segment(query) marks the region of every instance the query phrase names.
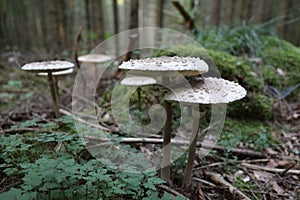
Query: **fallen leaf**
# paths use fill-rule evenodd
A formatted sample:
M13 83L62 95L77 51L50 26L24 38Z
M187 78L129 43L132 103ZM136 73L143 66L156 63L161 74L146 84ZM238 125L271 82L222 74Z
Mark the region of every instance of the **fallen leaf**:
M195 192L195 199L198 200L205 200L205 198L201 188L201 185L198 181L197 186Z
M278 166L278 164L274 159L270 159L270 160L267 164L267 166L274 168Z
M277 161L278 166L281 167L286 168L292 165L293 163L293 162L285 160L279 160L281 161Z
M276 181L272 181L272 186L273 190L277 192L277 194L283 194L284 192L284 190L278 185Z
M253 174L254 172L254 176L256 179L265 183L269 182L271 178L272 180L273 176L273 175L269 173L262 171L254 171Z
M266 148L265 150L266 150L268 154L273 155L275 155L279 153L270 148Z

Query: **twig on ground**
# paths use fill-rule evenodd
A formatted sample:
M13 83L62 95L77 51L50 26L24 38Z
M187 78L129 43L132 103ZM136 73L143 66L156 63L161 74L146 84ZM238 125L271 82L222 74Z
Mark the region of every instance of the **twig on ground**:
M241 163L241 167L242 166L252 169L257 170L261 170L269 172L277 173L281 174L285 173L290 174L300 175L300 170L296 170L288 169L290 170L276 168L266 167L256 165L245 163Z
M182 194L171 188L165 185L161 185L157 186L164 190L176 196L184 196ZM190 200L188 198L185 199Z
M242 192L225 180L224 179L221 175L215 173L209 172L205 172L206 177L207 176L213 181L217 184L218 184L227 188L228 190L233 196L235 198L243 200L250 200L250 198L249 198Z
M267 156L262 153L251 150L235 148L233 148L229 151L232 153L236 155L240 155L257 158L264 158ZM145 143L162 144L162 139L148 138L128 138L124 140L123 139L123 143ZM213 146L209 144L205 143L198 142L197 145L198 149L200 147L207 149L210 149L222 152L226 151L226 147L215 145ZM186 147L189 143L188 141L176 140L171 140L172 144L177 145L186 145Z
M193 180L206 184L212 187L216 187L218 186L206 180L201 179L199 178L193 177Z

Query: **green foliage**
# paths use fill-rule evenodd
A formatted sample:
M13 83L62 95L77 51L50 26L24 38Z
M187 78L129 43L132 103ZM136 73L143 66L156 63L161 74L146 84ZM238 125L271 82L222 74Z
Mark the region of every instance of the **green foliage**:
M207 28L201 29L196 37L197 41L206 48L209 49L221 52L225 52L236 56L259 57L263 59L265 66L263 66L264 76L264 80L268 76L266 83L274 86L289 87L298 83L300 79L300 59L299 61L300 48L295 46L288 42L278 38L275 34L273 30L264 25L245 25L233 28L230 28L225 26L213 28ZM287 72L287 77L280 77L274 73L274 69L279 68Z
M21 87L22 87L22 81L18 80L10 80L6 83L8 84L3 85L3 88L6 89L15 89Z
M242 25L242 26L231 28L232 27L223 26L214 28L210 28L202 29L196 37L197 41L206 48L229 53L238 56L246 54L250 56L260 56L260 57L264 55L263 49L264 45L264 41L263 36L267 36L271 35L274 36L274 31L262 25Z
M281 87L290 87L290 86L298 84L300 79L300 48L296 47L289 43L280 39L272 37L265 37L265 46L264 50L265 54L265 58L266 62L275 68L279 68L283 70L287 74L283 77L281 77L281 83L282 83Z
M29 99L32 97L33 93L34 92L28 89L24 89L23 82L19 80L8 80L6 83L1 85L0 90L0 109L1 107L4 111L5 110L16 107L16 101L19 100L24 100Z
M271 119L275 114L273 111L273 99L265 95L257 93L249 93L248 91L247 97L239 101L233 103L228 106L227 107L227 111L229 116L233 117L237 117L245 119L258 119L262 120Z
M236 147L239 143L243 143L244 145L248 145L248 147L253 149L257 151L261 151L265 148L273 145L277 142L273 138L271 132L266 124L259 121L247 120L240 120L229 118L227 118L225 122L223 131L220 137L218 142L220 145L228 147L228 151L229 150L234 147Z
M8 136L0 135L0 155L1 163L0 167L7 176L22 176L22 184L18 185L6 192L0 193L0 199L105 199L172 199L175 198L166 193L162 197L155 187L159 184L165 183L162 179L158 178L155 171L139 171L132 169L132 174L123 170L125 169L129 170L129 166L111 167L109 160L102 159L98 160L94 159L85 159L81 157L82 153L85 149L75 130L73 119L69 117L58 118L55 123L43 124L36 119L27 121L18 126L12 128L18 129L28 127L38 127L46 132L29 132L22 135L12 135ZM80 130L94 132L92 128L81 126Z
M262 199L261 194L260 194L256 192L250 192L253 191L257 191L259 189L258 186L256 186L252 181L248 181L246 183L241 177L237 177L235 182L232 184L240 190L242 191L251 199ZM245 191L242 190L248 190L244 192Z

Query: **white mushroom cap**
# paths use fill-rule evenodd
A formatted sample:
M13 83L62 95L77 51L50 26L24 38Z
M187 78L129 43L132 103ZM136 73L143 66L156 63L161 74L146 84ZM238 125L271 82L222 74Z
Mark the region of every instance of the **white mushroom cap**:
M240 99L246 96L246 91L243 87L238 84L224 79L208 77L209 78L204 78L204 83L199 81L199 82L190 88L186 88L180 87L173 90L173 93L167 94L164 99L166 100L173 101L196 104L212 104L227 103L235 101Z
M101 63L109 61L113 59L113 57L108 55L98 54L90 54L86 55L80 56L78 58L78 61L82 62L91 63Z
M123 79L120 83L122 84L120 85L133 86L142 86L156 84L157 81L154 79L149 77L139 76L135 76L133 77L127 77Z
M54 72L66 70L74 67L74 64L70 62L64 61L57 60L53 61L50 61L36 62L25 64L21 69L26 71L38 73L39 72Z
M208 66L204 61L199 58L195 57L182 57L176 56L172 57L162 56L163 57L158 57L142 59L130 60L122 63L119 67L121 69L135 70L141 73L144 72L154 73L157 72L179 72L186 76L198 75L204 73L208 71ZM172 74L176 75L176 73Z
M66 70L55 72L52 73L53 76L61 76L71 74L74 72L73 68L71 68ZM38 75L45 76L49 75L47 74L49 73L45 73L41 72L42 73L38 73Z

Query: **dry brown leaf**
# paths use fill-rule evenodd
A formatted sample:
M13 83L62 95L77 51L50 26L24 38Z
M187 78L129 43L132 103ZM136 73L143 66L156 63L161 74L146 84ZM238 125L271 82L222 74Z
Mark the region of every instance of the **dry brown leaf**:
M291 177L296 180L299 181L300 177L299 179L299 176L295 175L292 175Z
M256 179L265 183L270 181L271 178L272 180L273 176L273 175L269 173L262 171L254 171L253 174L254 172L254 176Z
M266 148L265 150L266 150L268 154L273 155L275 155L279 153L270 148Z
M277 194L284 194L284 190L278 185L276 181L272 181L272 187L274 191L276 191Z
M279 160L281 161L277 161L278 166L281 167L285 168L290 167L293 163L293 162L285 160Z
M270 160L267 164L267 166L272 167L274 168L278 166L278 164L274 159L270 159Z
M205 200L205 198L201 188L201 184L198 182L197 181L197 186L195 192L195 199L198 200Z

